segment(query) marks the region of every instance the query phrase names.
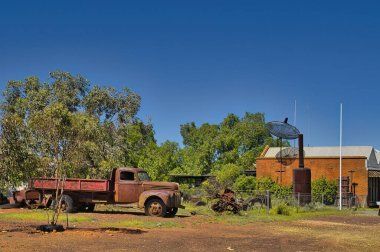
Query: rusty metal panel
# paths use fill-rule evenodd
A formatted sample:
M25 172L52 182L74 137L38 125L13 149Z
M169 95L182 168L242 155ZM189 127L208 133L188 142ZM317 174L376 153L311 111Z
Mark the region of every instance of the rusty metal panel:
M108 191L109 187L109 181L105 180L97 180L99 181L91 180L82 180L80 184L80 189L83 191Z
M60 186L61 188L63 183L64 188L64 190L67 190L74 191L82 189L80 187L80 181L78 180L66 180L64 183L62 181Z
M41 179L32 179L30 183L30 188L36 188L45 189L56 188L57 182L57 180L53 179L47 179L43 178Z
M307 168L299 168L293 170L293 192L295 197L299 197L300 199L300 204L303 205L307 204L311 202L311 170Z
M64 190L71 191L89 191L104 192L109 190L109 180L105 180L75 179L68 179L64 181L60 181L59 188L64 187ZM51 190L56 189L58 181L58 179L54 178L39 178L37 179L32 179L30 182L30 188L36 189L40 189Z

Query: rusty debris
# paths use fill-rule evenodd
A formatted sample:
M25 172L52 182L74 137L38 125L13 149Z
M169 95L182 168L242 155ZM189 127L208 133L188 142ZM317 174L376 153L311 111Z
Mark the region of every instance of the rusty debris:
M211 209L216 212L220 212L229 211L233 212L234 214L238 214L241 210L242 208L240 204L236 201L235 196L235 192L229 189L225 189L224 193L222 194L217 194L213 197L216 199L219 199L216 203L212 204Z

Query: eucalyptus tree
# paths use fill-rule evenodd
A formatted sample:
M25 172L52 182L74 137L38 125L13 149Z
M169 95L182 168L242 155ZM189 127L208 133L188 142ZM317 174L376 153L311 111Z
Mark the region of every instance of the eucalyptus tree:
M3 95L3 99L1 103L1 131L0 152L1 156L0 165L0 182L2 186L17 185L26 180L31 176L43 175L50 176L64 173L68 176L79 176L83 177L92 176L103 177L113 165L122 164L128 164L129 160L121 160L123 153L122 149L127 147L118 145L133 142L133 135L129 134L130 130L121 134L122 130L136 127L151 140L153 130L150 124L146 125L135 117L140 107L141 98L134 92L126 88L120 91L110 88L104 88L97 86L91 86L88 80L81 76L74 76L66 72L56 71L50 73L48 82L42 82L36 77L29 77L22 81L9 81Z

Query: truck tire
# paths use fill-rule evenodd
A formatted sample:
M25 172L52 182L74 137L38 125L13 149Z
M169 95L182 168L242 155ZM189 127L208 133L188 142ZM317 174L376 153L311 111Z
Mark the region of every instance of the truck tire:
M95 208L95 204L93 203L79 203L77 206L77 210L80 212L93 212Z
M93 203L89 203L87 207L87 212L93 212L95 208L95 204Z
M174 217L178 211L178 208L174 207L172 208L167 208L166 218L167 217Z
M163 201L161 199L155 198L150 200L145 204L145 214L148 216L152 216L163 217L165 216L167 212L167 208Z
M62 212L66 213L70 213L74 212L74 202L72 198L68 195L63 194L58 200L58 202L62 202L61 203L60 207ZM54 198L51 205L52 209L55 209L57 203L55 199Z

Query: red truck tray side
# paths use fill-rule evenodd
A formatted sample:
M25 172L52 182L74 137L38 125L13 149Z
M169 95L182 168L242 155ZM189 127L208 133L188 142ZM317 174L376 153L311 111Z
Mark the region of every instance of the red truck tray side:
M110 181L108 180L81 179L80 179L67 179L64 183L61 180L59 187L61 189L63 184L63 189L67 191L76 191L99 192L109 192L109 187ZM30 180L30 184L29 185L31 189L48 190L53 190L57 188L58 180L57 178L35 178Z

